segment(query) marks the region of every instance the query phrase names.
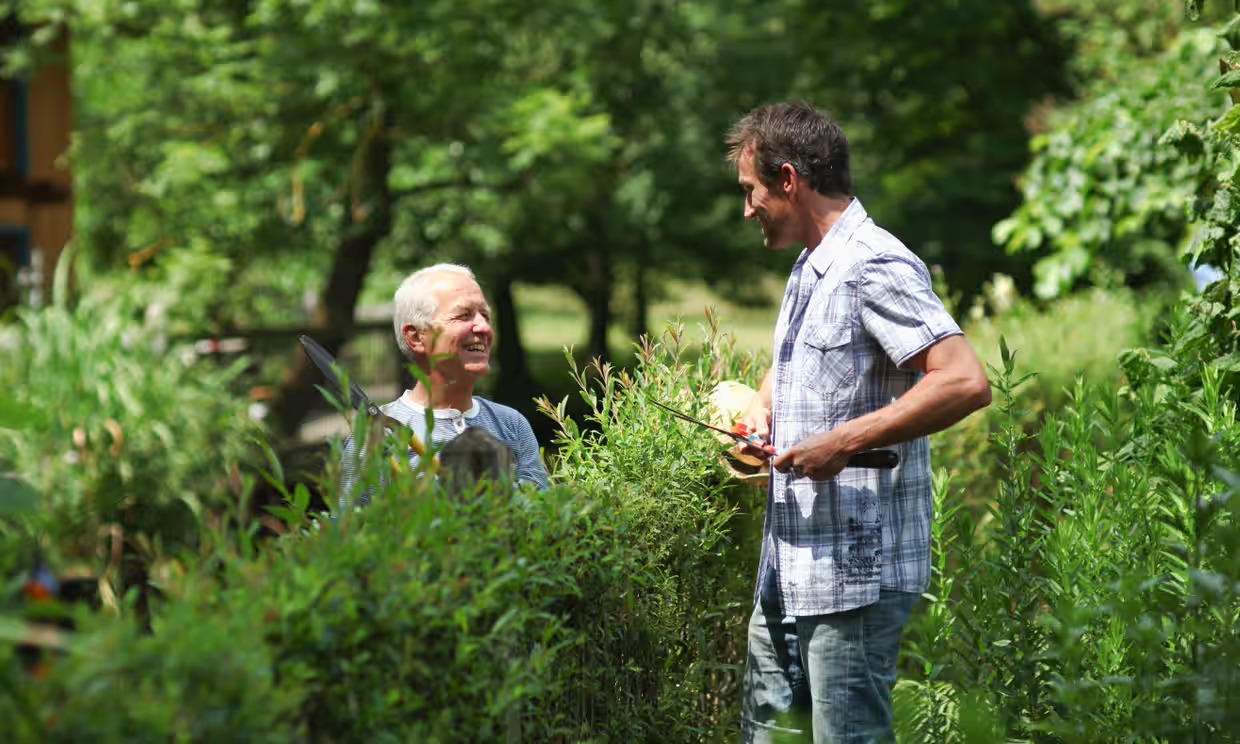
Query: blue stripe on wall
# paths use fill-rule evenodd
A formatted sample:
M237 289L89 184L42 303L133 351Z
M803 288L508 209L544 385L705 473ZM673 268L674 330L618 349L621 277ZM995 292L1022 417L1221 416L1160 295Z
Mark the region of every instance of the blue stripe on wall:
M23 180L28 176L30 155L29 148L28 95L28 84L22 80L13 80L15 118L15 125L14 134L15 140L16 166L18 177Z
M18 244L18 252L17 263L18 267L30 265L29 234L29 230L24 226L0 223L0 235L16 235Z

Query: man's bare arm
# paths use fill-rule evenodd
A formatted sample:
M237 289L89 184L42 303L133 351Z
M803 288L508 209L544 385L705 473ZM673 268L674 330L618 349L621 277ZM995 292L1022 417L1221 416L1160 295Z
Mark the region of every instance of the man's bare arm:
M892 445L946 429L973 412L988 405L991 400L990 386L980 362L965 337L957 335L942 339L914 357L909 363L924 372L924 376L905 394L888 406L824 432L806 438L775 459L772 465L782 470L794 467L816 479L831 478L844 468L849 456L858 452Z
M909 363L924 372L923 378L906 393L887 407L842 425L850 450L857 451L882 447L942 431L958 422L973 412L987 406L991 401L990 385L979 360L963 335L954 335L937 342L913 358Z
M747 410L744 415L743 420L754 432L764 437L769 437L770 431L773 377L773 367L766 374L760 387L751 401ZM754 452L761 452L759 449Z

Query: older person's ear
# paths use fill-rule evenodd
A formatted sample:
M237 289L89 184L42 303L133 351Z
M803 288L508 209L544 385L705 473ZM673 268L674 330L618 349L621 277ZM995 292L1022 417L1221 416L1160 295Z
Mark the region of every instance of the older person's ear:
M407 344L411 351L417 354L427 354L428 348L423 336L413 324L407 323L402 328L402 333Z

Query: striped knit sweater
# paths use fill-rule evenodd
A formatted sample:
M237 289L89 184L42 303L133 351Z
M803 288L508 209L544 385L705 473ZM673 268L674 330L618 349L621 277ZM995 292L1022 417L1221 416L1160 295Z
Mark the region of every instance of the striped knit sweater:
M516 481L532 483L542 490L548 487L548 476L540 456L538 442L528 421L515 409L477 397L473 397L473 407L463 412L456 409L432 409L433 425L429 438L426 431L426 407L413 401L407 390L400 398L380 407L383 412L406 425L424 441L438 448L469 427L480 427L511 448L516 464ZM357 469L362 454L352 434L344 443L341 488L341 507L346 506L352 498L357 476ZM357 504L364 505L370 502L375 489L369 489L356 498ZM411 468L418 464L420 457L410 447L408 457Z

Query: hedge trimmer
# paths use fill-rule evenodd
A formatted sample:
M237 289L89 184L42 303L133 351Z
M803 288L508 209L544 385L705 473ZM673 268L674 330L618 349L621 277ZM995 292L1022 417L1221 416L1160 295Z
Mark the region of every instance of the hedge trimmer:
M762 451L772 456L779 454L768 438L759 435L743 422L736 422L732 430L724 429L696 419L652 399L650 402L682 419L732 438L738 442ZM859 452L849 457L848 467L891 469L899 463L899 457L896 451L882 449Z

